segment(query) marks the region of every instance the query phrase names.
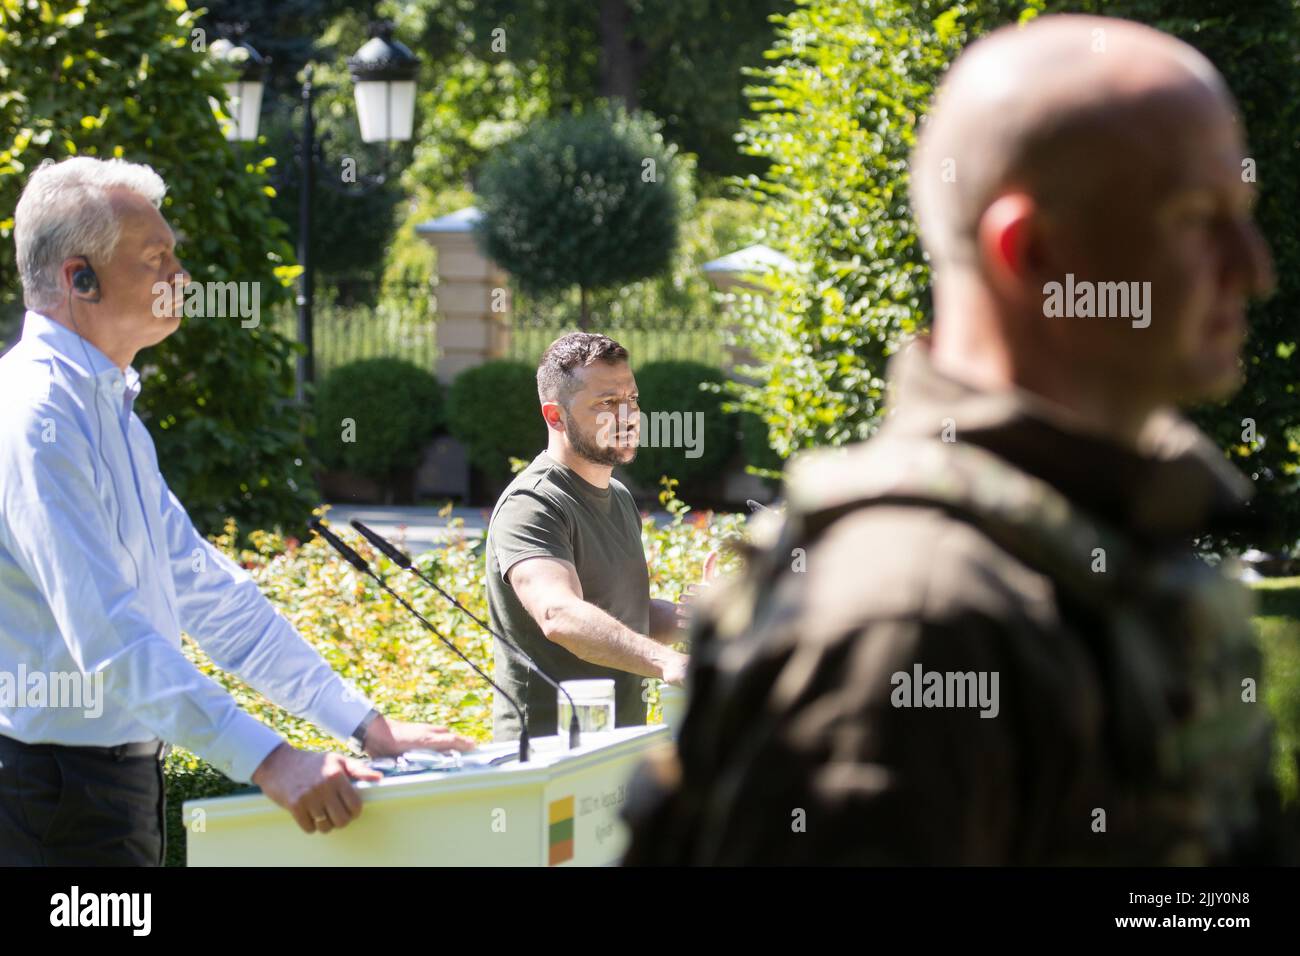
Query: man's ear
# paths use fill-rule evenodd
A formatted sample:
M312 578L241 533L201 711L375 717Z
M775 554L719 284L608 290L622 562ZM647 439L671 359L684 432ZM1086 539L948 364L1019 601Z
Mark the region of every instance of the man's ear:
M559 402L551 401L544 401L541 406L542 415L547 425L548 429L564 430L564 423Z
M985 210L979 221L977 233L977 246L983 272L988 282L1002 297L1012 300L1041 296L1042 274L1047 258L1043 247L1042 218L1033 197L1018 192L1000 195Z
M65 259L61 264L60 276L68 293L83 301L92 303L100 301L101 295L98 278L86 257L76 256Z

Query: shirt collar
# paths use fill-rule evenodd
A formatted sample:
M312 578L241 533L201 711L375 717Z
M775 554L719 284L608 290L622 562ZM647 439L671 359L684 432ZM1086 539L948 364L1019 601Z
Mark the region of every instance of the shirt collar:
M559 470L561 474L571 481L580 491L591 497L599 499L609 498L611 494L611 485L607 484L604 488L596 486L588 481L574 470L550 455L548 451L544 450L537 456L543 459L545 463Z
M124 373L95 345L72 330L48 317L29 309L25 314L21 340L37 343L65 360L83 374L95 378L122 382L127 397L132 399L140 393L140 376L133 366L128 366ZM88 359L91 367L85 367Z
M1162 414L1145 447L1133 449L1107 438L1082 431L1064 410L1023 389L981 390L943 374L932 365L926 340L918 340L892 359L889 372L891 413L881 431L902 435L942 435L947 420L955 427L955 438L984 447L1027 472L1051 484L1085 510L1151 541L1195 536L1246 524L1244 506L1253 491L1251 483L1225 460L1221 451L1185 418L1172 411Z

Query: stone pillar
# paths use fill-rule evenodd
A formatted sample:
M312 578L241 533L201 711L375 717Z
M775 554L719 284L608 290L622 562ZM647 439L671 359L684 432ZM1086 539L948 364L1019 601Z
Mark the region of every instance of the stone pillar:
M479 250L472 231L481 214L474 206L416 225L416 232L437 249L436 311L438 316L436 336L440 353L436 373L441 382L448 384L463 370L508 354L511 305L507 274Z
M416 225L416 233L437 249L436 336L439 353L435 375L445 387L462 371L508 354L511 301L507 274L480 252L472 231L481 214L475 207L471 207ZM470 471L465 451L451 435L440 435L427 449L417 473L417 492L425 495L467 497L470 490Z

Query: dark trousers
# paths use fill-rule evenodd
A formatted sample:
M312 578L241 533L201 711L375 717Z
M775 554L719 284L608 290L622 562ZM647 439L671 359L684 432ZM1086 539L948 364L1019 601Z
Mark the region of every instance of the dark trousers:
M121 748L73 747L49 744L27 744L0 735L0 866L161 866L165 850L165 801L161 747L152 755L138 755L143 748L134 744L130 755Z

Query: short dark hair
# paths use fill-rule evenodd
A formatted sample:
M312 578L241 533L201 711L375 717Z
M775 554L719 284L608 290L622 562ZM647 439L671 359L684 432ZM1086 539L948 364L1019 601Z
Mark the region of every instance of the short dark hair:
M627 361L630 353L621 345L604 334L571 331L552 342L542 355L537 372L538 395L542 401L557 401L566 407L576 389L572 373L575 368L588 366L597 361L613 364Z

